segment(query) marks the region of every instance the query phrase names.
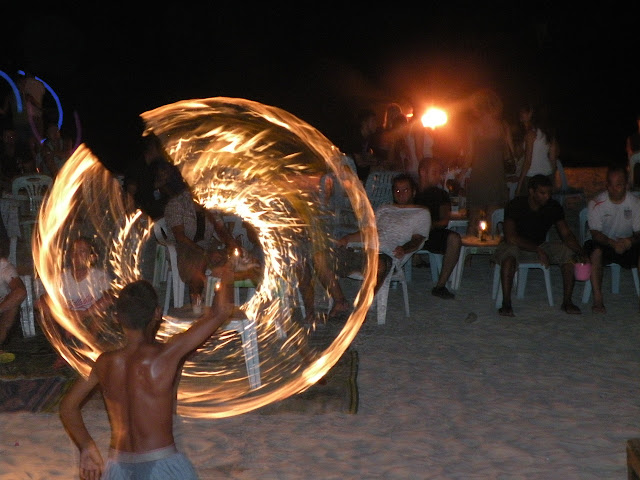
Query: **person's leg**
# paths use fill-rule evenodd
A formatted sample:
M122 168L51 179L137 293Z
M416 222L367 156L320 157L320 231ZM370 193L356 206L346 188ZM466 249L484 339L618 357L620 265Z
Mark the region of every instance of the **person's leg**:
M314 258L314 265L317 277L322 286L326 288L330 296L333 301L333 305L329 313L329 317L333 317L349 310L349 305L339 283L338 274L330 267L335 263L331 261L332 252L326 251L315 254ZM345 249L339 249L340 254L336 253L339 258L346 254Z
M505 258L501 263L501 281L503 296L502 306L499 310L499 314L503 316L514 316L511 300L513 281L516 270L517 262L515 257L510 255Z
M376 284L374 288L374 294L377 293L382 284L387 276L391 270L393 263L392 259L388 255L384 254L379 254L378 257L377 280Z
M442 268L436 287L444 287L457 263L459 258L461 247L461 237L457 232L449 231L446 240L446 245L444 253Z
M544 242L541 247L547 255L551 264L556 265L560 265L563 281L563 301L561 305L561 309L568 314L581 314L580 309L573 303L572 298L573 290L575 285L574 264L573 266L574 252L563 243L555 242Z
M563 281L563 301L561 307L562 310L569 314L580 314L581 312L579 308L572 302L572 295L575 284L574 268L572 263L565 263L561 265L561 269Z
M20 306L15 306L5 311L0 314L0 348L5 342L8 336L9 332L13 326L17 318Z
M592 288L593 302L592 311L595 313L606 313L603 301L602 289L603 267L603 252L601 248L596 245L590 255L590 261L592 265L591 278L590 276Z

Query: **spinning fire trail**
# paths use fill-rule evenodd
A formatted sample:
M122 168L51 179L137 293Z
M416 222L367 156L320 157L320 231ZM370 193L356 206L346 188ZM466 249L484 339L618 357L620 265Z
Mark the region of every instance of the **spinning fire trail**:
M240 414L300 392L317 382L337 361L355 337L373 299L378 245L375 227L374 216L359 180L341 163L342 154L320 132L284 110L242 99L215 98L177 102L142 114L147 130L156 134L193 192L195 199L207 208L240 217L255 229L265 262L256 294L240 307L241 313L257 331L261 386L252 390L248 383L243 349L236 332L222 329L185 362L178 393L178 414L196 417L222 417ZM86 376L99 353L119 347L124 335L108 313L84 323L67 310L59 280L73 240L80 235L93 237L100 253L96 266L111 273L113 289L117 292L128 282L141 277L142 253L153 232L153 221L140 211L128 211L120 185L85 145L81 145L63 167L42 207L33 240L34 262L53 314L42 326L49 340L77 371ZM329 193L319 185L333 185L333 191L344 191L364 236L367 258L363 281L354 302L353 313L325 349L311 350L308 356L299 353L308 346L309 328L292 314L299 303L297 268L301 262L311 262L315 253L333 247L337 219L328 200ZM158 342L188 327L193 318L179 318L167 315L158 334Z

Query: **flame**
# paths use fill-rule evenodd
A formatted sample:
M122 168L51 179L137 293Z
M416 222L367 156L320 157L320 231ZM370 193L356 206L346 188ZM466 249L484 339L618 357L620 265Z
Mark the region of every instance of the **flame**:
M430 107L422 117L421 120L424 127L429 127L433 129L437 127L445 125L448 121L448 117L445 111L435 107Z
M236 332L220 331L189 357L183 368L178 395L178 412L183 415L216 418L240 414L306 390L335 364L356 335L373 300L378 245L375 227L374 216L363 189L354 174L341 166L341 153L317 130L284 110L241 99L216 98L178 102L141 114L148 131L157 135L198 201L207 208L238 216L255 228L265 264L256 294L241 307L242 314L256 326L259 345L261 387L251 391L247 380L244 354ZM139 211L127 212L120 185L83 144L64 165L42 207L33 243L36 270L48 295L46 302L53 314L44 321L45 333L51 342L81 375L89 374L92 362L103 352L121 346L123 334L108 312L86 325L66 309L59 280L71 240L81 233L92 235L101 250L99 266L109 272L116 293L128 282L140 277L140 262L154 222ZM354 310L347 322L329 343L319 348L309 343L309 330L294 314L298 302L298 266L312 265L315 253L332 248L337 217L326 207L319 187L321 178L328 175L343 186L359 226L365 233L367 259L364 280L354 302ZM166 316L157 337L160 342L189 327L194 318L187 315L182 318Z

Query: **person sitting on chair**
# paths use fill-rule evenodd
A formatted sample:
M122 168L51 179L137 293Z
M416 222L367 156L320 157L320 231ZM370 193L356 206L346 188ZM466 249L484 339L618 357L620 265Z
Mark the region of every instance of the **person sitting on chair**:
M494 256L494 261L501 266L501 282L503 294L503 303L498 313L503 316L514 316L511 301L512 287L517 264L521 262L539 262L546 267L552 264L560 264L563 280L563 301L560 309L569 314L581 314L580 309L571 301L575 281L572 263L574 256L584 257L584 252L567 224L563 207L551 197L552 186L550 179L544 175L534 175L528 183L528 196L516 197L506 205L504 219L504 239L498 246ZM549 242L545 239L550 229L554 224L563 243Z
M416 188L413 178L407 174L400 174L393 179L393 190L394 204L379 206L375 213L375 218L379 239L379 256L376 285L373 292L377 292L392 268L392 258L400 259L410 253L417 251L429 236L431 221L429 209L413 204ZM362 242L362 231L356 231L337 240L334 269L330 269L330 261L324 252L317 258L315 264L319 280L328 290L334 302L328 318L333 318L350 311L350 307L340 286L338 280L363 269L365 258L364 252L349 248L350 243Z
M18 274L15 266L10 263L8 259L9 253L9 239L0 235L0 363L7 363L15 359L15 354L8 352L4 352L1 348L5 342L11 329L15 322L19 314L20 305L27 296L26 288L22 280Z
M451 299L455 296L446 288L446 284L458 261L461 248L461 235L447 228L450 219L451 207L451 201L448 192L439 187L441 175L441 166L435 159L426 159L421 162L419 168L419 190L415 198L415 204L427 206L431 215L431 230L423 248L434 253L443 254L442 268L437 283L432 290L432 295L445 299Z
M585 250L589 253L592 266L591 279L593 291L593 301L592 312L597 313L607 313L603 303L602 286L603 264L616 263L625 268L640 267L640 199L627 192L628 182L628 172L624 166L610 166L607 171L606 190L600 193L591 200L588 205L588 223L592 239L585 242Z

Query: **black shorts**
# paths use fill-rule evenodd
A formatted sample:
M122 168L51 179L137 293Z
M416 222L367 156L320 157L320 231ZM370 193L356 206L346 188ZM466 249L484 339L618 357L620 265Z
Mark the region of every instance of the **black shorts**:
M447 243L447 239L450 233L456 233L451 230L444 228L438 228L433 230L429 234L429 238L425 242L422 248L429 251L433 253L444 254L446 247Z
M633 268L638 266L638 259L640 255L640 244L635 244L628 250L621 254L616 253L614 249L610 246L598 243L592 240L585 241L584 250L590 255L594 250L598 248L602 251L603 261L603 265L606 265L610 263L614 263L618 264L622 267L628 269Z

